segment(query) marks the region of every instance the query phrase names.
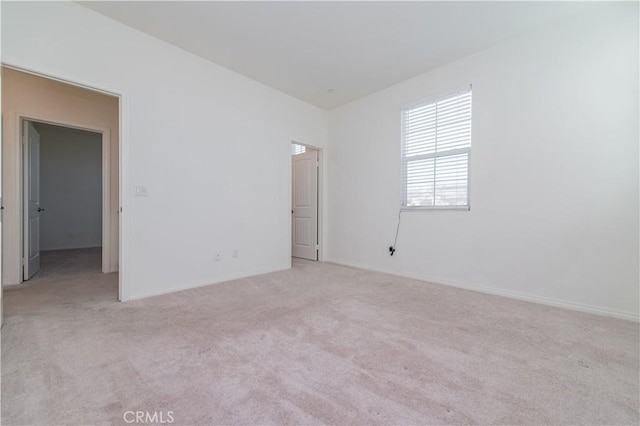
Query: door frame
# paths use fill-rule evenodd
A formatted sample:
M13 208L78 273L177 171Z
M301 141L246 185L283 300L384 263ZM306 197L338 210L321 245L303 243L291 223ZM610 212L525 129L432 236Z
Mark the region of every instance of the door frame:
M324 152L323 148L294 140L292 140L289 145L288 149L289 163L289 200L292 200L292 186L293 178L291 164L292 157L291 150L291 145L294 144L305 146L307 148L318 151L318 196L317 203L318 207L317 218L317 230L318 262L324 262L325 257L324 254ZM289 212L289 232L292 233L292 214ZM289 247L289 257L291 258L292 251L290 242ZM291 243L291 234L289 240ZM290 212L290 208L286 211Z
M118 172L119 176L118 185L118 206L114 206L118 209L118 248L118 301L129 300L128 283L128 268L126 252L128 248L125 238L128 229L127 216L123 213L129 206L123 190L128 182L128 170L126 166L128 162L128 130L129 98L125 92L98 87L93 84L68 79L61 76L7 62L1 61L0 66L78 87L117 98L118 102ZM18 173L16 177L18 184L18 191L22 194L21 182L22 176ZM18 217L22 218L22 202L18 202ZM4 287L0 281L0 301ZM22 247L17 247L20 252L19 260L22 258ZM16 143L21 144L20 138L17 138ZM18 144L18 153L22 152ZM1 235L3 240L5 235Z
M101 134L102 152L102 168L101 172L102 178L102 273L116 272L115 265L111 258L111 237L112 233L111 224L111 203L110 199L111 191L110 179L111 175L111 140L110 129L73 122L54 120L48 117L16 113L17 126L20 126L18 142L22 147L19 151L20 161L20 174L22 178L20 184L20 192L22 196L22 201L20 211L22 235L20 249L24 263L24 257L26 247L24 239L25 234L25 208L28 198L25 184L27 179L26 148L24 141L24 128L23 124L25 121L52 125L74 129L88 131ZM24 264L22 270L24 275Z

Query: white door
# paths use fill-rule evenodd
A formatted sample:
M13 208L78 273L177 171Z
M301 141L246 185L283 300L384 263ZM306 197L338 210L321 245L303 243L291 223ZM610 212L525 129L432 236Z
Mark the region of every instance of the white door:
M24 157L24 185L25 195L24 218L24 234L23 238L24 252L24 281L30 278L40 269L40 214L43 210L40 205L40 179L39 175L40 167L40 136L30 122L24 120L23 125Z
M317 260L318 222L318 150L308 149L305 153L293 155L292 159L292 256L312 260Z

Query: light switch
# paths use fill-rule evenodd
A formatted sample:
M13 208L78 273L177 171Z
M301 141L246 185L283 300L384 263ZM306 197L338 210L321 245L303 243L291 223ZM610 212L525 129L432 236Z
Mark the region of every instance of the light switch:
M141 185L137 185L135 186L134 195L137 196L147 196L149 195L147 186Z

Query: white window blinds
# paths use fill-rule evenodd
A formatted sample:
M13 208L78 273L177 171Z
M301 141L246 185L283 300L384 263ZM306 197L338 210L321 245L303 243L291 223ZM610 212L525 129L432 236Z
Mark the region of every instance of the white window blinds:
M402 110L402 162L403 208L469 208L469 162L471 145L472 97L471 87L443 97L413 105Z

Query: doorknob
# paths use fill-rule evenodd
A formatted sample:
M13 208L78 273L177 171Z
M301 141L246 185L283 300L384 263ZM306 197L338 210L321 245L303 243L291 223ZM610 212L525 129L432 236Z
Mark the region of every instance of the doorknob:
M38 212L42 212L46 210L44 208L40 208L40 206L37 210Z

